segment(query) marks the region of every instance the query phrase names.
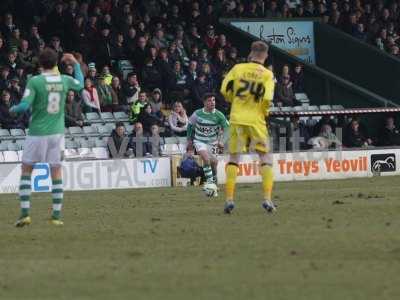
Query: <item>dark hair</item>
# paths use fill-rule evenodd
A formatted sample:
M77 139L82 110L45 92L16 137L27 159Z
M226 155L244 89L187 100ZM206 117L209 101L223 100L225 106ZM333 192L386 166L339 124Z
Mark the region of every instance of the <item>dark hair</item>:
M215 94L213 93L205 93L202 98L203 102L207 100L208 98L215 97Z
M40 53L39 58L39 63L43 68L48 70L52 69L57 65L58 57L57 53L53 50L49 48L46 48Z
M120 122L116 122L116 128L121 127L121 126L124 127L124 123L119 121Z

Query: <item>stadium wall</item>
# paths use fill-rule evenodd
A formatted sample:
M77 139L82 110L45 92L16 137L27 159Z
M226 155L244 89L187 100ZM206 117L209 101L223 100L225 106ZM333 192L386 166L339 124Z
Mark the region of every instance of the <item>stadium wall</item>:
M161 158L126 159L112 160L103 160L73 161L65 162L63 166L63 180L65 190L73 191L86 190L120 189L131 188L139 188L166 187L171 186L171 167L170 158L165 157ZM18 191L19 179L21 172L20 163L13 163L9 164L0 164L0 193L15 193ZM49 192L51 189L51 183L50 170L47 164L41 163L35 165L32 177L32 190L35 192Z
M379 150L362 150L307 152L283 153L273 153L273 160L275 177L276 181L322 180L380 176L400 175L400 149L383 149ZM174 172L179 164L180 156L173 157L108 160L72 161L64 163L63 168L65 190L73 191L88 190L119 189L142 188L169 187L177 182L176 177L178 173ZM20 163L5 164L0 164L0 193L17 193L18 189L20 173ZM244 155L239 166L238 183L255 183L261 181L256 155ZM49 192L51 188L49 165L40 163L35 166L32 178L32 191L37 192ZM218 169L218 182L221 184L225 183L225 167L228 161L228 155L220 155Z

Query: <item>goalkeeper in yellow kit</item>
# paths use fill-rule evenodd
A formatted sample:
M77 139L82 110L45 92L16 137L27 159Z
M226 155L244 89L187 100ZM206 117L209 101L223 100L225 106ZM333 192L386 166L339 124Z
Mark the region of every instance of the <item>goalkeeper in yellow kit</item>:
M240 154L255 151L258 153L260 160L260 166L264 199L262 206L267 212L272 212L276 210L271 198L273 183L272 155L269 151L269 144L266 121L270 104L273 98L274 86L273 73L264 67L264 63L268 56L268 45L260 40L252 43L249 58L249 62L235 65L226 76L223 81L221 88L221 92L227 101L231 103L229 152L230 154L229 162L226 168L226 200L224 210L227 214L231 213L235 206L233 201Z

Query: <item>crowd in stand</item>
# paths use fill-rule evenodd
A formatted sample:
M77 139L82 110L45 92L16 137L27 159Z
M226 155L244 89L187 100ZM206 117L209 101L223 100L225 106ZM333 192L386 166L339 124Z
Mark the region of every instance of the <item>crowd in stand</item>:
M293 8L292 2L258 1L233 1L145 0L69 0L61 1L31 0L21 1L1 0L0 11L4 11L0 20L0 127L5 128L26 128L30 115L13 116L9 112L9 108L20 101L28 77L42 72L38 64L38 54L46 47L52 47L61 57L64 52L73 52L80 63L85 77L84 89L80 94L69 91L66 103L66 127L87 125L82 113L126 111L135 129L127 134L135 135L135 130L141 129L148 136L160 131L165 135L185 136L189 115L196 109L202 106L202 95L211 92L216 93L217 108L226 113L228 108L218 92L223 76L234 64L245 60L238 56L238 50L216 28L219 17L322 17L325 21L354 35L362 23L369 33L368 39L375 38L376 28L387 27L386 39L378 32L383 42L396 31L396 23L388 21L394 19L393 10L397 11L397 5L391 5L390 9L369 3L364 5L360 2L332 1L327 4L308 1ZM298 104L294 95L304 92L302 65L286 66L276 72L276 86L274 104L278 106L294 106ZM125 60L132 64L132 71L124 76L119 63ZM59 72L73 75L73 67L69 65L59 65ZM388 10L390 16L386 23L382 21Z

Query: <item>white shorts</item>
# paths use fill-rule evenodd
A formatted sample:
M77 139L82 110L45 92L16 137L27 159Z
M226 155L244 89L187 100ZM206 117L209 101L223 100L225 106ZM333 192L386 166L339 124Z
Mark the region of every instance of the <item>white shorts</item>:
M202 151L207 151L210 156L210 158L212 158L216 159L216 155L218 154L218 145L216 144L207 144L202 142L196 141L194 141L193 144L197 152Z
M27 136L25 140L23 153L22 158L22 162L28 165L32 165L38 162L48 163L51 166L60 166L62 162L63 158L63 152L65 148L65 140L63 134L54 134L56 135L40 136Z

